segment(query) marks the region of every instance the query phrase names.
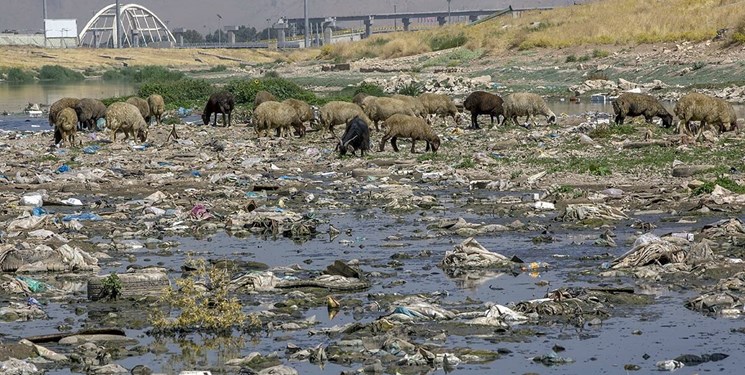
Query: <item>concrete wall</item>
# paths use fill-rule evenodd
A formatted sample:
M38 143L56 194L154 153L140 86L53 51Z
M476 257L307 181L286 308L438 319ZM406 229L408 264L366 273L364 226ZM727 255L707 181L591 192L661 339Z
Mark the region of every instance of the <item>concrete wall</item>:
M77 48L78 42L77 37L46 39L43 34L0 34L0 46L15 46L24 45L53 48Z

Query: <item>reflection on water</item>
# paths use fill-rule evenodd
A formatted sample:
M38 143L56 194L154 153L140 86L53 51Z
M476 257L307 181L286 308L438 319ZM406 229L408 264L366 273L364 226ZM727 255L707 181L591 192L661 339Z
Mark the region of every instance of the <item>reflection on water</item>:
M37 103L49 105L63 97L92 98L98 99L119 96L131 95L135 93L135 88L131 83L119 82L114 82L99 80L85 80L85 81L69 83L44 83L22 84L18 85L14 84L0 84L0 112L5 111L12 112L20 112L25 108L28 103Z

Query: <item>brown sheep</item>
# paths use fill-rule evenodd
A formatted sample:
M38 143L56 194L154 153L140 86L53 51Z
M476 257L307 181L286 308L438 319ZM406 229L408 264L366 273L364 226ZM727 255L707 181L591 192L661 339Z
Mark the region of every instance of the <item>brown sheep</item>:
M111 129L112 135L112 142L116 142L116 133L121 132L125 133L125 141L130 136L137 137L141 142L145 142L147 138L148 132L147 124L141 114L140 109L129 103L121 102L111 103L106 112L106 118L107 126Z
M289 135L291 127L299 128L304 126L297 113L294 107L288 104L274 101L268 101L261 104L254 110L253 117L253 122L257 135L261 136L262 130L267 137L267 132L271 129L276 129L281 137Z
M370 97L371 95L361 92L358 93L353 96L352 100L352 104L353 103L361 107L362 107L362 104L365 98Z
M503 100L500 96L483 91L475 91L466 98L464 102L464 108L471 113L471 128L475 129L479 129L477 117L482 114L486 114L490 115L491 123L493 127L495 116L497 120L497 124L501 124L500 117L501 115L504 119Z
M398 138L412 138L411 153L415 153L415 142L418 140L423 140L427 142L426 151L432 150L435 154L440 145L440 140L426 121L419 117L401 114L395 114L386 120L387 128L386 133L381 140L379 147L380 152L384 151L385 143L390 139L393 148L395 152L399 152L396 142Z
M380 121L385 121L394 114L403 114L415 116L415 114L410 104L402 100L392 98L368 96L363 100L362 107L363 110L370 120L374 122L376 131L380 131L379 124Z
M666 110L658 100L650 95L634 93L622 93L613 103L613 107L615 115L615 123L618 125L624 124L625 117L643 116L648 123L652 122L653 117L660 117L665 128L672 126L673 116Z
M60 99L55 102L50 106L49 110L49 114L48 118L50 126L55 126L57 114L64 108L73 108L73 110L80 100L81 99L69 97L64 98Z
M57 113L56 118L56 132L59 132L60 140L64 140L67 144L68 147L75 146L75 140L78 121L78 118L74 109L67 107Z
M728 129L737 129L737 120L732 106L724 100L715 98L707 95L693 92L685 95L677 102L674 110L676 115L679 119L678 131L682 134L687 134L694 135L691 126L691 121L700 121L701 123L696 134L696 139L706 129L707 125L712 126L717 126L718 131L724 131Z
M150 111L150 115L155 118L157 125L161 125L162 117L165 111L165 105L164 100L162 96L157 94L151 94L147 99L148 104Z
M518 123L518 116L527 116L525 121L531 121L531 116L542 115L546 116L549 124L556 122L556 116L549 108L543 98L536 94L523 92L521 93L514 93L507 96L503 102L503 107L505 119L511 119L516 126ZM536 125L535 121L532 119L532 124Z
M391 98L398 99L403 101L408 102L416 116L425 117L427 113L424 105L419 98L412 96L406 95L396 94L391 96Z
M151 113L149 105L147 100L137 97L130 97L126 102L135 106L138 108L144 120L149 124L151 119Z
M107 108L100 100L89 98L84 98L79 101L75 108L78 119L82 127L92 131L96 128L96 123L99 118L104 118Z
M333 128L335 125L342 124L346 124L356 116L358 116L369 125L371 121L359 106L353 103L338 101L331 101L320 108L320 119L324 134L327 129L332 133L332 138L336 138Z
M278 101L276 97L272 94L266 91L263 91L263 90L256 93L254 103L254 108L256 108L261 104L268 101L273 101L277 102Z
M448 116L452 117L456 124L460 124L461 120L458 115L458 110L452 99L448 96L443 94L423 93L418 97L424 107L426 114L442 117L444 121Z
M304 123L309 123L311 126L318 121L316 111L307 103L301 100L295 99L287 99L282 102L291 106L295 109L297 113L300 120ZM304 136L307 128L304 126L298 129L300 134L297 134L301 137Z

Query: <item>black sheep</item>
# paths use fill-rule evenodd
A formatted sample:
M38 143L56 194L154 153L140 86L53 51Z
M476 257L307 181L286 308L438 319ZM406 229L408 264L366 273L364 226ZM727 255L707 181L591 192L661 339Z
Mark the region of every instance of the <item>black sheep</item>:
M491 125L493 125L496 116L497 124L500 124L500 114L504 119L503 100L500 96L483 91L475 91L466 98L464 102L464 108L471 112L472 121L471 122L471 128L477 129L479 128L477 120L478 115L485 114L489 114L491 119Z
M213 126L216 126L217 118L217 113L222 113L223 123L225 127L230 126L231 120L231 114L234 107L234 96L232 93L225 91L221 91L211 95L207 102L202 115L202 119L205 125L209 125L209 120L213 113L215 114L214 119ZM226 113L227 115L227 123L226 120Z
M364 156L364 152L370 149L370 131L367 123L359 117L356 116L348 122L346 126L345 132L336 148L340 150L340 155L345 155L348 151L355 155L356 150L360 150L360 157Z
M672 126L673 116L667 111L657 99L650 95L635 93L623 93L612 103L615 115L615 124L622 125L626 117L644 116L646 122L651 123L654 117L660 117L665 128Z

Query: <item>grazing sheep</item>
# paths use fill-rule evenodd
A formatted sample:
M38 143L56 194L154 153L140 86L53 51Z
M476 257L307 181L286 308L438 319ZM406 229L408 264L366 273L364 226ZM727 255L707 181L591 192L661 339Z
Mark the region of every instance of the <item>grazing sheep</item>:
M471 128L475 129L479 129L477 118L479 115L486 114L490 115L491 124L493 127L495 116L497 120L497 124L501 124L500 117L501 115L504 119L503 100L500 96L483 91L475 91L466 98L464 102L464 108L471 113Z
M414 116L399 114L395 114L386 121L387 127L387 131L380 142L379 151L384 151L384 144L390 139L394 151L399 152L396 142L398 138L412 138L411 153L415 153L415 142L418 140L423 140L427 142L426 152L431 148L433 153L436 153L440 145L440 139L434 132L424 119Z
M678 130L681 134L685 133L693 135L691 128L691 121L700 121L701 123L696 134L696 138L706 129L707 125L712 126L717 125L720 132L730 129L734 130L737 129L737 120L732 106L724 100L695 92L684 95L676 104L674 111L679 120Z
M126 102L136 106L139 110L144 120L149 124L151 119L151 113L149 105L147 100L137 97L130 97Z
M368 124L357 116L348 122L343 136L339 141L337 148L342 156L349 152L356 156L356 150L360 150L360 157L364 156L364 152L370 150L370 133Z
M104 118L107 108L100 100L89 98L85 98L80 100L74 108L79 121L83 128L87 128L90 132L96 129L96 123L99 118Z
M297 113L294 107L288 104L274 101L267 101L255 108L253 115L253 122L257 135L261 136L262 131L266 134L271 129L276 129L281 137L286 137L289 133L291 127L299 128L304 126Z
M55 136L55 144L59 144L60 141L64 140L67 144L68 147L74 146L78 120L78 116L73 108L65 107L56 115ZM59 137L59 140L56 138Z
M648 123L652 122L653 117L660 117L665 128L672 126L673 116L666 110L658 100L650 95L634 93L622 93L613 103L613 107L615 115L615 123L619 125L623 124L626 116L630 117L643 116Z
M157 125L161 125L162 117L165 111L165 105L164 100L162 96L157 94L151 94L147 99L150 111L151 116L155 117Z
M732 104L723 99L715 98L718 106L719 119L718 123L719 127L719 132L733 131L738 130L737 117L736 113Z
M424 117L427 114L424 105L419 98L412 96L406 95L396 94L391 96L391 98L398 99L407 102L411 107L416 116Z
M518 125L518 116L526 116L526 122L531 120L531 116L542 115L546 116L549 124L556 122L556 116L549 108L543 98L536 94L523 92L511 94L504 98L503 107L505 119L511 119L514 124ZM536 124L534 120L532 122L535 126Z
M371 96L371 95L362 92L356 93L352 99L352 103L353 103L361 107L362 107L362 104L365 99L366 98Z
M318 121L317 113L312 106L301 100L295 99L287 99L282 102L293 107L296 111L299 118L301 122L305 123L309 123L311 126ZM306 127L302 126L301 128L298 128L300 134L297 134L301 137L305 136Z
M369 125L371 121L360 107L353 103L338 101L331 101L320 108L320 119L324 134L327 129L332 133L332 138L335 137L333 129L334 126L340 124L345 124L355 117L358 116Z
M57 114L64 108L75 108L79 101L79 98L65 97L55 102L50 106L48 119L50 126L55 126Z
M261 104L268 101L273 101L277 102L278 101L276 97L272 94L266 91L260 91L256 93L254 103L254 108L256 108Z
M445 121L448 116L452 116L456 124L460 124L461 120L459 116L457 116L458 110L452 99L449 96L442 94L424 93L419 95L419 99L423 105L426 114L440 116Z
M403 114L415 116L415 114L410 104L404 101L397 99L385 97L380 97L368 96L363 100L362 107L363 110L370 120L374 122L376 131L380 131L379 124L380 121L385 121L394 114Z
M126 141L130 135L134 138L136 136L142 142L146 141L148 133L148 127L139 109L135 106L129 103L121 102L111 103L106 112L106 117L107 126L111 129L112 135L112 142L116 142L116 132L124 132Z
M217 118L217 114L221 112L224 126L226 127L230 126L231 120L231 114L235 104L234 94L226 91L221 91L211 95L206 104L202 116L203 124L208 126L210 118L213 113L215 114L214 119L213 126L216 126ZM227 115L227 123L226 120L226 113Z

